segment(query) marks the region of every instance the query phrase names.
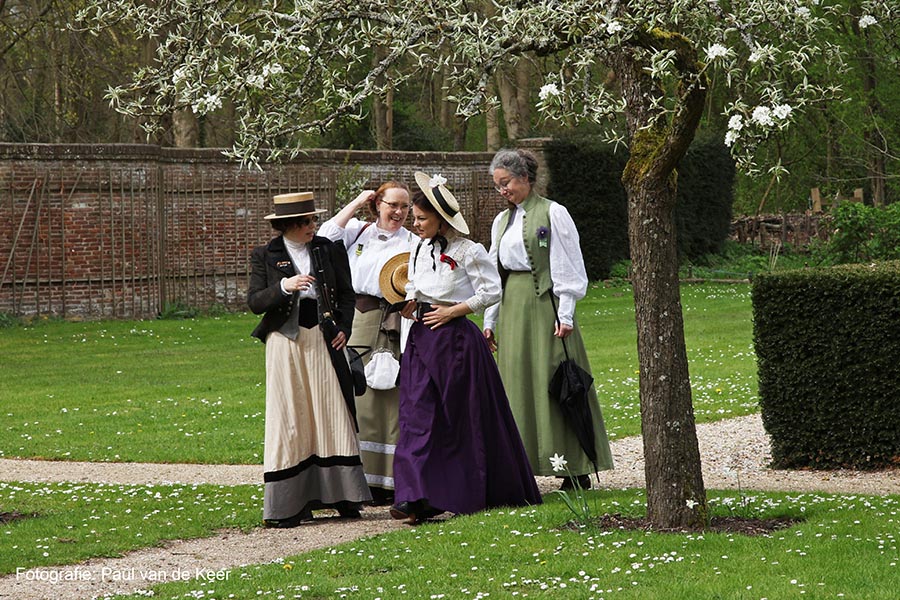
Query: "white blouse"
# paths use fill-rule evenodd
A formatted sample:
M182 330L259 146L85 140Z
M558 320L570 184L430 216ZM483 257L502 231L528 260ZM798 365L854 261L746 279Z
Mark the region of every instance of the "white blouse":
M588 280L579 243L579 235L573 220L565 207L554 201L549 208L549 213L551 234L549 243L550 257L550 274L553 285L552 291L559 299L557 310L557 315L560 322L567 325L573 325L576 302L586 295ZM499 256L499 263L511 271L530 271L531 267L525 247L522 234L525 209L518 204L498 245L497 241L501 234L498 228L503 211L495 217L492 226L490 256L496 265ZM484 329L495 329L499 312L499 304L485 311Z
M410 250L410 244L416 237L404 227L393 233L381 229L374 223L362 230L367 223L352 217L344 228L339 227L332 219L322 224L317 233L333 241L342 241L347 249L348 259L351 272L353 287L357 294L365 294L383 298L379 283L379 275L384 264L393 256Z
M452 233L447 235L448 244L443 254L452 259L454 264L442 260L439 244L432 246L429 239L422 241L421 245L416 244L412 246L408 271L409 279L406 298L437 304L450 305L465 302L473 312L477 313L500 301L501 293L501 280L495 265L482 245Z
M284 238L285 246L292 261L296 274L312 274L312 263L310 254L307 243L298 243ZM310 285L307 289L297 291L299 299L316 299L318 294L316 285ZM281 286L282 291L286 296L291 294L284 289L284 283L285 279L281 279Z

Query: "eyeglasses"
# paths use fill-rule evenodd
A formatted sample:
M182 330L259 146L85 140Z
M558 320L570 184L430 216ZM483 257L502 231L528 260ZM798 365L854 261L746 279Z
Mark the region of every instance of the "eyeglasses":
M505 182L496 184L493 188L499 193L509 190L510 185L517 177L514 176L506 180Z
M395 211L404 211L409 209L410 205L406 203L387 202L382 200L381 203L389 207L390 210Z

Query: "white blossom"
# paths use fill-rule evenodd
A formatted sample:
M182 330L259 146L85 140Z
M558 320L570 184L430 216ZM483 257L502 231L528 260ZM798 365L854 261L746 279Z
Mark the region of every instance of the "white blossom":
M738 132L735 130L730 130L726 132L726 133L724 142L726 146L731 147L738 138Z
M433 174L429 180L429 187L433 188L441 185L445 185L448 180L440 174Z
M869 27L877 24L877 19L871 15L866 14L859 18L859 25L860 29L865 29Z
M736 132L741 130L744 126L743 119L743 115L737 114L730 117L728 124L728 129Z
M556 472L563 471L567 464L565 457L556 453L551 457L549 459L553 468L553 471Z
M718 43L714 43L707 48L707 60L712 61L718 58L727 56L729 52L728 48L723 45Z
M606 26L606 30L609 35L613 35L623 29L623 25L619 22L614 20L609 22Z
M692 509L697 506L699 505L699 503L692 499L688 499L687 501L686 499L686 504L687 508Z
M249 86L258 88L262 89L265 85L265 78L260 74L254 74L246 77L246 82Z
M172 75L171 79L172 83L176 85L183 81L187 78L188 70L187 66L183 66L175 69Z
M799 17L807 19L811 16L811 12L809 8L804 6L798 6L795 10L795 14Z
M560 91L557 86L553 83L549 83L544 85L540 89L539 94L539 98L543 101L547 100L548 97L553 96L560 96Z
M204 96L192 104L193 111L198 114L204 114L222 107L222 101L218 94L211 92L207 92Z
M775 124L772 118L772 112L770 108L766 106L758 106L752 111L751 120L756 123L763 126L771 126Z
M267 78L272 75L282 74L284 70L281 65L277 63L263 65L262 72L262 77Z
M774 107L772 112L777 119L783 120L787 118L791 114L792 110L791 106L786 104L782 104Z

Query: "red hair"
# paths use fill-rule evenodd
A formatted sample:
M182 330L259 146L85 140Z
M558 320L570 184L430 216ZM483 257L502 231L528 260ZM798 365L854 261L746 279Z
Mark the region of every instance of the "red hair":
M405 184L392 180L384 182L376 191L375 194L368 202L368 208L371 214L377 218L378 216L377 203L382 200L389 189L396 188L401 189L409 193L409 187Z

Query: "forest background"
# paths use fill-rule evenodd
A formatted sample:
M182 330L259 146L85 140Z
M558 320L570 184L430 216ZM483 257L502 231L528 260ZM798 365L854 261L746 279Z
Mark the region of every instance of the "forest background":
M198 116L189 108L168 114L163 130L148 137L140 120L115 111L107 95L111 86L120 85L155 56L157 39L136 39L124 29L108 28L99 33L88 33L73 26L84 0L0 0L0 142L27 143L146 143L179 147L230 148L235 139L235 108L224 98L221 107ZM843 97L807 113L791 127L774 133L773 143L765 145L760 163L785 167L789 175L776 177L776 172L736 176L734 215L805 210L811 207L810 188L819 187L825 206L830 198L849 195L861 187L867 203L879 206L900 200L900 155L894 150L900 141L900 104L894 101L900 94L900 33L893 28L868 26L857 0L841 0L846 17L830 32L830 42L841 46L852 60L841 84ZM491 151L525 137L562 137L590 132L591 125L547 120L535 109L548 74L558 72L563 57L530 55L512 68L497 72L488 91L499 100L493 110L466 120L456 114L456 104L443 85L444 73L425 72L368 101L363 112L343 119L340 124L317 136L304 135L291 142L304 147L400 150ZM724 141L728 124L723 110L730 100L725 84L713 76L698 136ZM372 64L379 60L379 47L371 48Z

